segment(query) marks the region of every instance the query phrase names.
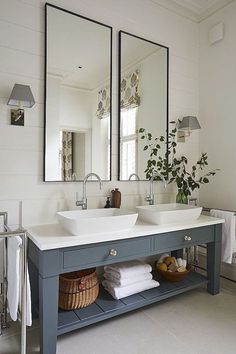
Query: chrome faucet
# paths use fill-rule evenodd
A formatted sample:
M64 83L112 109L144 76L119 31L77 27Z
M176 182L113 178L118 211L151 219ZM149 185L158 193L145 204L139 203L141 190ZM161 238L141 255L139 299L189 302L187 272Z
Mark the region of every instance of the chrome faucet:
M154 171L154 173L150 179L150 191L146 198L145 199L148 203L149 201L149 205L154 205L154 200L153 185L153 181L155 177L159 176L164 183L164 187L166 188L167 184L166 180L164 178L160 173L156 171L155 173Z
M138 174L134 173L132 173L131 175L130 173L129 179L130 181L132 177L136 177L136 180L140 181L140 178Z
M100 185L100 191L102 187L102 183L101 179L98 174L94 173L90 173L86 175L83 181L83 195L82 200L78 200L78 191L76 194L76 206L81 206L83 210L86 210L87 208L87 203L86 186L87 181L88 183L88 178L92 177L92 176L96 177Z

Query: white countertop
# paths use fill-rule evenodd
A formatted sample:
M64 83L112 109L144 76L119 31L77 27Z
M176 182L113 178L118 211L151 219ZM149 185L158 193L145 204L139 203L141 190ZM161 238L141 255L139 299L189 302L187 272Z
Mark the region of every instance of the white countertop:
M196 221L176 223L174 224L157 225L149 224L138 221L131 230L114 233L105 233L99 234L99 233L81 236L75 236L68 234L68 232L64 230L60 224L51 224L35 226L28 228L29 237L40 250L47 250L91 244L101 242L112 241L151 235L175 231L200 227L211 225L224 223L224 219L215 218L209 216L201 215Z

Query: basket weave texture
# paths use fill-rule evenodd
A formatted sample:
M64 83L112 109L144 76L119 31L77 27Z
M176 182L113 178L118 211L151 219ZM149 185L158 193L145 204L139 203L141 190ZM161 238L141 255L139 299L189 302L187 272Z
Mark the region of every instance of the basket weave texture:
M95 268L64 274L60 275L59 280L59 308L66 310L70 310L82 308L87 306L93 303L97 299L99 291L99 284Z

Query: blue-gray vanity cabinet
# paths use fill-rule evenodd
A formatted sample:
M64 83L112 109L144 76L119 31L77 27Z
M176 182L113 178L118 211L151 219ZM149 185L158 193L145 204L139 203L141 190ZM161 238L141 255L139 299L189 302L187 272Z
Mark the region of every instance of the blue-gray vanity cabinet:
M62 334L139 308L168 298L206 284L208 292L213 295L219 292L221 249L221 240L222 228L221 224L213 225L164 233L114 241L41 251L32 241L29 241L29 262L32 292L32 298L33 310L39 303L40 335L40 354L56 354L57 336ZM59 273L63 273L96 266L102 266L107 264L161 253L173 251L177 254L185 247L203 243L207 244L207 277L191 272L185 280L176 284L160 280L160 287L142 292L138 294L119 300L112 299L110 295L101 289L99 297L91 307L79 310L66 312L58 311Z
M103 243L70 248L71 249L63 251L63 261L62 259L63 269L65 272L69 269L75 268L77 269L100 266L101 265L124 261L128 259L134 258L143 257L150 254L152 246L152 238L148 236L145 238L137 238L128 240L124 240L113 242L107 242Z
M214 241L214 228L211 226L207 226L203 228L190 229L171 232L165 233L154 237L154 250L157 251L165 252L178 249L181 249L189 246L189 244L192 245L203 244L209 242Z

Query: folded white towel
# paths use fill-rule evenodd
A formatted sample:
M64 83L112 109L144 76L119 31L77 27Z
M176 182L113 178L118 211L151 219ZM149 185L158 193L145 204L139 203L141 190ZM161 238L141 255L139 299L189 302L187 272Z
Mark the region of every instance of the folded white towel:
M145 264L145 263L138 260L133 261L118 263L110 265L104 267L105 272L108 273L112 274L112 276L118 279L125 278L131 278L137 275L148 273L152 272L152 268L149 264Z
M106 280L105 279L102 283L102 284L106 290L110 293L113 298L117 300L140 292L146 290L157 287L160 285L158 281L152 280L146 280L142 282L137 283L126 286L121 287L117 287L112 283Z
M13 321L17 321L17 315L20 302L20 289L21 285L20 281L20 277L21 261L20 263L21 255L21 248L22 242L21 237L17 236L15 237L10 237L8 240L8 245L7 249L8 257L8 269L7 273L8 283L7 300L8 298L8 307L10 315ZM31 305L31 294L29 278L28 269L27 270L27 286L26 291L27 295L26 308L26 320L27 326L32 326Z
M225 219L225 223L223 224L222 225L222 252L221 254L222 258L222 262L228 263L231 264L232 262L232 257L234 250L235 246L236 234L236 228L235 217L234 212L230 212L212 209L210 212L210 215L216 217Z
M139 274L135 275L132 277L128 278L124 278L118 279L111 274L112 273L106 273L105 271L104 276L104 278L109 281L110 281L115 284L115 286L119 287L120 286L125 286L140 282L147 280L151 280L152 278L152 274L150 273Z

